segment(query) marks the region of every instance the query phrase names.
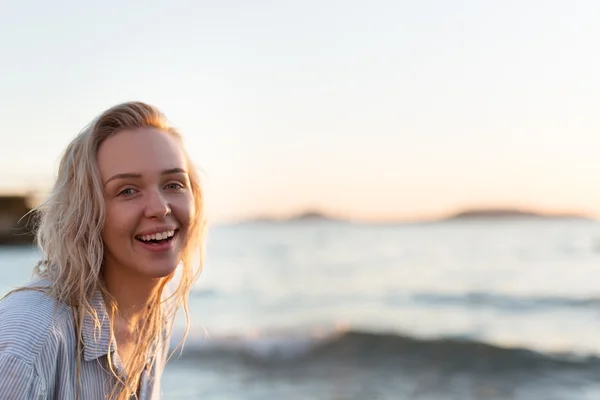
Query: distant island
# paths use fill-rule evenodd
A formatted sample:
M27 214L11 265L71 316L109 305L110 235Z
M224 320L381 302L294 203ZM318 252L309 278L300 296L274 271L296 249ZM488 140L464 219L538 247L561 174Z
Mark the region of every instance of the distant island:
M503 208L496 208L494 209L472 209L464 210L442 219L446 221L451 220L465 220L488 219L589 219L581 214L563 213L544 213L533 211L529 211L517 209Z
M343 218L334 217L323 212L312 210L307 211L303 212L286 217L260 217L239 221L239 223L281 223L304 222L333 221L338 222L349 222L349 220L341 219Z
M333 217L317 211L309 211L294 215L286 219L289 221L312 221L327 220L331 220L340 221L341 219Z

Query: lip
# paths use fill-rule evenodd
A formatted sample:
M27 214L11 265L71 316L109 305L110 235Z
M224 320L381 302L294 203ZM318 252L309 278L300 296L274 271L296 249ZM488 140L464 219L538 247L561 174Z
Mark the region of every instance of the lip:
M167 231L174 231L178 229L178 227L172 226L168 226L164 225L166 226L162 226L147 230L140 232L135 234L134 237L149 235L157 233L159 233Z
M178 230L175 230L174 236L170 240L159 243L146 243L142 241L135 239L135 242L141 246L144 249L150 252L157 253L166 252L172 249L174 245L174 241L178 238ZM158 230L152 233L163 232Z

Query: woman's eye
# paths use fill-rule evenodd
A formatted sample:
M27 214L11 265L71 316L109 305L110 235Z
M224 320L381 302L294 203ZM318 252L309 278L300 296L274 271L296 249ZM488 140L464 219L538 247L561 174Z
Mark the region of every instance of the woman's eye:
M166 185L166 188L170 190L179 190L184 188L184 186L182 184L178 183L170 183Z
M134 194L135 192L133 188L126 188L118 193L118 196L126 196Z

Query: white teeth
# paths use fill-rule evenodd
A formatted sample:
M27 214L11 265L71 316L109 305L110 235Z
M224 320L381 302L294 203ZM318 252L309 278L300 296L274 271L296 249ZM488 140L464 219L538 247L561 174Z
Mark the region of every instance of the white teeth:
M158 240L163 240L168 238L174 236L175 231L173 230L168 230L170 231L166 231L158 233L150 234L151 235L138 236L138 239L140 239L143 241Z

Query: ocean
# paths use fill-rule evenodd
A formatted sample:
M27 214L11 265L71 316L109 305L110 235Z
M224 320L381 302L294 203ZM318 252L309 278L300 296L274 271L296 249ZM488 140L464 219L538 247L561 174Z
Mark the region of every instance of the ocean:
M164 400L187 399L287 399L469 400L473 399L532 400L571 400L600 399L600 223L593 220L487 220L388 225L370 225L325 221L301 221L286 223L252 223L215 227L209 231L206 266L190 297L192 328L183 349L172 358L163 377ZM0 295L28 280L39 253L27 247L4 247L0 249ZM177 344L184 323L180 316L172 345Z

